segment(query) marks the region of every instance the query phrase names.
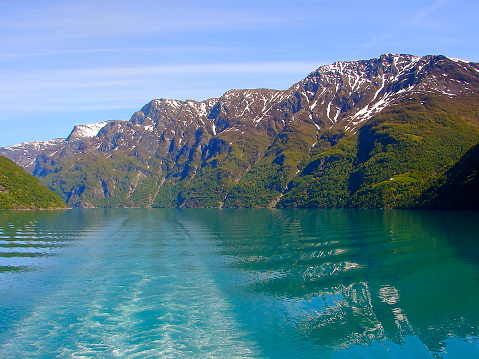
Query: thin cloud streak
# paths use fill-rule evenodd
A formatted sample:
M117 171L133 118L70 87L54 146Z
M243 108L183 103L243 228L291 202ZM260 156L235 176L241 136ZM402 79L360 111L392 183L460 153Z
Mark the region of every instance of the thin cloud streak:
M226 73L232 74L253 73L279 73L306 74L311 72L321 65L316 63L306 62L258 62L254 63L228 63L208 64L148 66L130 67L120 67L112 68L108 67L94 68L72 69L50 70L36 71L32 74L28 73L11 75L7 72L1 73L3 80L10 84L25 82L29 84L33 82L42 82L46 85L51 84L65 83L75 80L80 83L97 82L102 79L109 78L123 78L127 77L164 75L185 74Z
M116 54L121 55L135 53L157 53L166 54L199 53L222 53L234 50L239 50L236 48L230 48L211 46L177 45L179 46L149 47L130 47L108 48L92 48L70 49L53 49L49 51L43 51L31 52L27 51L23 52L6 52L0 55L0 61L10 61L24 58L45 57L49 56L72 55L99 54Z
M114 76L130 76L147 75L185 73L193 74L198 73L299 73L310 72L319 66L317 63L302 62L261 62L259 63L230 63L208 64L180 65L170 65L146 67L103 68L91 69L76 69L67 72L75 74L87 74L103 76L105 75Z
M242 77L247 75L263 77L269 75L282 74L297 75L298 81L319 66L315 63L301 62L261 62L257 63L233 63L132 67L70 69L37 71L33 73L14 74L10 75L5 72L0 74L8 85L0 89L0 106L3 112L14 110L23 104L26 94L28 94L28 111L54 108L75 110L119 108L128 108L165 93L173 93L184 92L185 83L188 82L189 93L213 92L222 88L221 79L226 76L233 79ZM216 96L223 95L217 91ZM287 86L294 84L290 82Z
M163 35L176 36L180 34L207 34L243 30L249 31L290 26L307 20L309 14L304 14L300 11L283 12L273 5L258 11L253 4L243 8L225 3L218 7L204 6L200 3L186 1L187 6L183 6L179 3L160 4L156 2L143 1L143 7L133 2L99 1L67 1L63 3L39 3L7 17L0 14L0 41L5 45L3 49L29 47L41 49L43 44L62 44L70 47L82 42L100 43L125 37L139 41L143 38ZM145 11L145 7L151 7L150 11ZM14 38L9 34L15 34Z
M410 26L414 26L418 25L421 21L431 14L438 10L451 0L437 0L427 7L417 11L411 16L390 31L385 33L380 36L376 37L365 43L361 46L361 50L367 50L377 46L394 36L401 33L402 30Z

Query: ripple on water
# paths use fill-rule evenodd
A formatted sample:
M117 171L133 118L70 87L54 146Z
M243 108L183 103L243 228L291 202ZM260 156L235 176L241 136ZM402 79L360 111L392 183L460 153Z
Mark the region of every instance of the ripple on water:
M90 212L91 224L69 212L69 226L47 228L31 221L29 227L0 225L0 260L13 260L3 274L1 305L0 357L45 358L55 357L76 358L94 357L105 358L232 358L321 357L328 358L421 356L465 357L477 343L477 254L472 246L450 245L447 228L437 228L440 222L424 213L373 211L284 211L280 210L236 211L119 210ZM454 216L452 235L463 237L461 219ZM11 270L22 266L41 270L16 273ZM7 281L19 283L9 287Z

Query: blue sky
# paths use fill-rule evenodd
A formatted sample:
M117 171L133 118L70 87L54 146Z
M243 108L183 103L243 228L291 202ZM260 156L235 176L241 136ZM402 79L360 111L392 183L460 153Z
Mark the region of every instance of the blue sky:
M93 0L0 0L0 146L67 136L75 124L87 124L113 119L127 119L153 98L165 98L202 100L220 96L231 88L263 88L286 89L320 66L331 62L374 58L384 53L407 53L416 55L439 54L479 62L479 2L475 0L407 0L398 1L352 0L230 0L174 0Z

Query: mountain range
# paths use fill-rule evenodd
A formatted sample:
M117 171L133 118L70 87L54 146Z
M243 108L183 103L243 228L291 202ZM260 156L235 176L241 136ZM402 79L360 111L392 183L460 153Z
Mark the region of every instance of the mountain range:
M277 207L338 208L349 207L372 208L479 208L477 197L459 194L445 198L448 188L477 193L477 176L463 163L471 163L469 151L479 142L479 64L440 55L421 56L386 54L374 59L337 63L322 66L286 90L258 89L231 90L219 97L203 101L160 99L152 100L128 120L105 121L97 124L76 126L67 138L27 143L0 148L0 154L12 159L57 193L72 207ZM464 186L455 187L454 178L460 178Z

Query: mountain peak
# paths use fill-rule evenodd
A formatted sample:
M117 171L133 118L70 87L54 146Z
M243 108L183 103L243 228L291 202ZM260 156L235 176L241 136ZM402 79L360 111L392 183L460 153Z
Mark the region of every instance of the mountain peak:
M387 54L383 54L376 58L368 60L337 61L331 64L324 65L319 67L315 72L339 72L350 71L354 69L363 68L367 68L368 65L371 66L374 64L382 64L388 66L392 64L396 66L401 65L413 64L419 61L421 57L413 55L407 54L396 54L391 53Z
M109 121L102 121L104 122L90 124L80 125L75 125L74 128L70 134L67 138L68 141L81 139L96 136L98 133Z

